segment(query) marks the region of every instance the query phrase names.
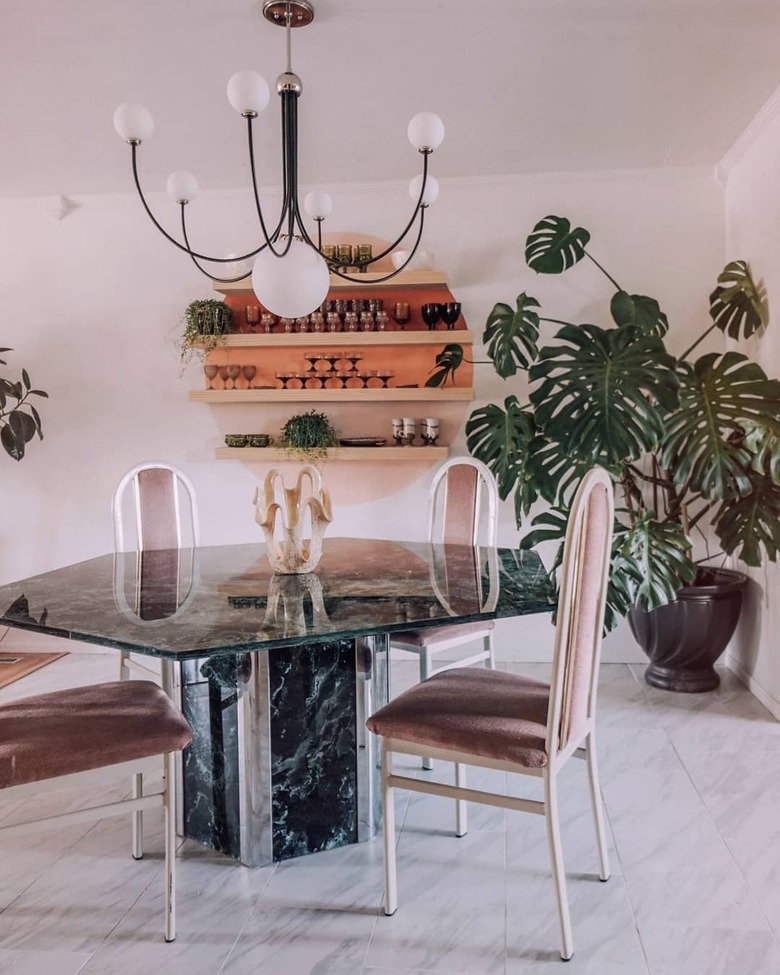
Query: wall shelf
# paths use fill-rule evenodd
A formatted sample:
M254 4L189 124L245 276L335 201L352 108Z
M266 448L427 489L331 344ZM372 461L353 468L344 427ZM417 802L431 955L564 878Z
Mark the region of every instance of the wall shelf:
M420 287L447 287L447 276L445 272L428 270L403 271L391 280L375 284L377 289L406 289ZM347 281L335 275L330 275L330 292L342 292L355 290L378 281L391 272L367 272L356 276L355 282ZM229 283L213 282L213 289L220 294L228 295L252 292L251 276L247 277L237 282Z
M326 348L390 346L423 346L428 345L441 346L451 343L473 345L473 335L469 329L453 329L455 330L363 332L305 333L234 333L224 337L214 349L229 348ZM198 339L193 347L202 349L208 348L207 339Z
M446 459L449 455L449 448L445 446L393 446L376 447L340 447L326 449L327 457L322 459L329 461L357 461L365 463L382 462L428 462ZM297 462L301 459L296 453L273 447L262 448L254 447L220 447L215 449L215 459L220 460L236 460L248 462L266 461L271 462Z
M191 401L218 405L245 403L291 403L303 402L324 404L339 402L361 403L370 402L436 402L473 401L473 389L469 387L423 388L335 389L279 389L190 390L189 397ZM234 448L240 450L246 450L250 448Z

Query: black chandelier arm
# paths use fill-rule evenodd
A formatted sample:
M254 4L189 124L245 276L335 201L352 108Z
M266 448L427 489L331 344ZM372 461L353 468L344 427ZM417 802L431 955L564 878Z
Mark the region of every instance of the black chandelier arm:
M361 266L371 266L385 257L397 248L410 232L418 215L425 209L422 202L426 187L428 175L428 161L429 151L422 151L424 161L423 163L422 182L419 196L411 217L401 234L385 250L368 260L360 262ZM318 223L320 246L315 245L305 227L300 211L298 199L296 195L295 206L297 223L303 237L310 245L321 252L321 222ZM356 263L332 257L327 260L334 273L338 273L335 268L347 268L354 267ZM415 247L419 245L419 236Z
M216 263L231 263L245 261L257 256L267 245L263 244L257 248L241 256L224 258L213 257L195 252L177 240L163 228L152 212L141 187L137 164L137 143L131 143L131 154L133 175L135 184L139 197L148 216L156 228L168 241L191 257Z
M423 233L426 206L419 209L420 219L419 227L413 248L403 264L392 272L379 278L372 278L370 283L374 285L383 283L392 279L402 272L413 259L418 249ZM332 267L330 269L331 273L344 280L359 284L363 284L359 277L352 277Z
M247 126L248 148L252 186L256 210L262 232L266 242L264 246L268 247L275 256L282 257L288 252L289 246L280 253L274 249L273 244L278 238L289 207L288 158L287 147L283 144L283 181L284 195L279 220L273 233L269 235L266 225L259 196L256 173L253 132L253 116L249 115L247 119Z
M182 233L187 246L186 250L197 269L212 281L218 283L234 283L246 279L246 274L241 274L235 277L226 278L213 275L200 264L195 253L189 247L189 243L186 225L185 208L186 204L182 202L180 205ZM230 260L235 262L235 258Z

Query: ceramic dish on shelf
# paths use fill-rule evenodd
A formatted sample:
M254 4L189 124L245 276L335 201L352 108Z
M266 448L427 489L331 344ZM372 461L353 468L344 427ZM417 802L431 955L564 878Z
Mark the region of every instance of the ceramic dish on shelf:
M378 447L387 444L387 438L377 437L367 437L339 438L339 445L347 447Z

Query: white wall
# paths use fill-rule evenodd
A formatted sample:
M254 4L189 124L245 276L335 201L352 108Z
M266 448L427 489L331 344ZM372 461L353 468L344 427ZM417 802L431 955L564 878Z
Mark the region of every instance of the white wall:
M749 260L754 276L766 287L771 322L763 335L740 344L740 349L760 363L771 377L780 377L780 334L777 321L780 304L780 263L777 258L780 234L780 88L724 161L727 259L743 258ZM752 580L738 630L729 650L729 662L747 682L756 695L780 718L780 655L777 650L777 634L780 627L780 609L776 597L780 589L780 566L771 564L759 570L750 570L738 563L737 568L748 572Z
M180 376L175 344L182 310L191 299L209 294L207 282L153 230L134 196L82 197L79 208L60 223L52 222L35 199L0 201L1 345L14 347L12 363L27 366L35 384L49 391L51 399L41 405L46 441L32 444L22 464L0 457L0 583L110 551L109 498L124 470L144 459L164 458L183 468L194 481L200 501L204 544L244 541L258 536L250 503L259 468L213 461L213 450L231 424L241 430L250 411L272 427L288 412L259 405L211 407L188 402L187 389L203 384L198 366ZM611 287L587 261L562 277L537 277L523 265L523 241L536 220L549 212L568 216L592 230L592 251L626 289L658 297L672 324L669 347L679 350L707 321L707 295L723 260L722 196L708 171L699 168L444 182L440 201L430 213L427 241L477 336L492 305L528 289L551 316L583 321L606 321ZM422 536L428 471L391 497L336 508L333 534L413 538ZM240 192L204 194L191 208L193 244L226 254L250 243L253 236L247 197ZM404 184L331 189L336 202L334 228L391 235L409 205ZM533 660L550 652L550 627L539 619L504 625L499 640L503 655ZM475 380L480 402L520 391L481 366ZM642 659L623 632L610 640L606 653L617 659ZM500 543L512 546L517 537L509 508L502 515ZM154 196L152 205L172 211L168 198ZM464 452L462 428L455 439L456 450Z

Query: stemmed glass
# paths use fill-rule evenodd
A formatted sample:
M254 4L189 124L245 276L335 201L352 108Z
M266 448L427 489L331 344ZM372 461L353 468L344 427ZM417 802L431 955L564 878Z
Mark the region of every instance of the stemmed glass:
M276 316L268 312L261 313L260 321L265 333L267 334L271 333L271 329L276 322Z
M442 314L442 305L439 303L426 303L421 306L421 312L423 319L429 330L433 330L436 324L441 320Z
M341 320L338 314L334 311L329 311L326 318L328 331L333 332L339 332L341 329Z
M407 323L410 321L411 315L410 306L408 302L398 302L394 304L393 313L393 317L396 323L403 327Z
M225 364L218 367L219 376L223 383L223 389L228 390L228 368Z
M207 381L207 389L214 389L213 381L217 376L219 372L219 367L214 364L206 364L204 367L204 371Z
M249 331L255 331L255 327L261 321L261 311L259 306L252 305L248 305L245 310L245 315L247 326Z
M232 364L227 366L227 371L228 377L231 382L231 389L237 389L236 382L237 378L241 375L241 365Z
M257 371L257 367L251 364L242 366L242 372L247 384L247 389L252 388L252 383Z
M384 368L377 371L377 376L382 382L382 388L388 388L388 381L395 376L395 371Z
M334 351L326 353L325 352L325 356L330 365L330 371L331 373L335 372L335 367L337 362L341 360L342 356L339 351Z
M353 373L357 379L357 363L363 359L363 353L356 351L346 351L343 356L343 358L350 362Z
M447 325L447 330L452 330L461 315L461 302L449 302L441 305L441 318Z
M319 353L315 351L306 351L303 353L303 357L309 365L309 372L314 373L315 371L315 364L319 357Z
M282 384L282 389L287 389L289 388L288 384L291 379L295 377L290 373L277 372L276 377Z

